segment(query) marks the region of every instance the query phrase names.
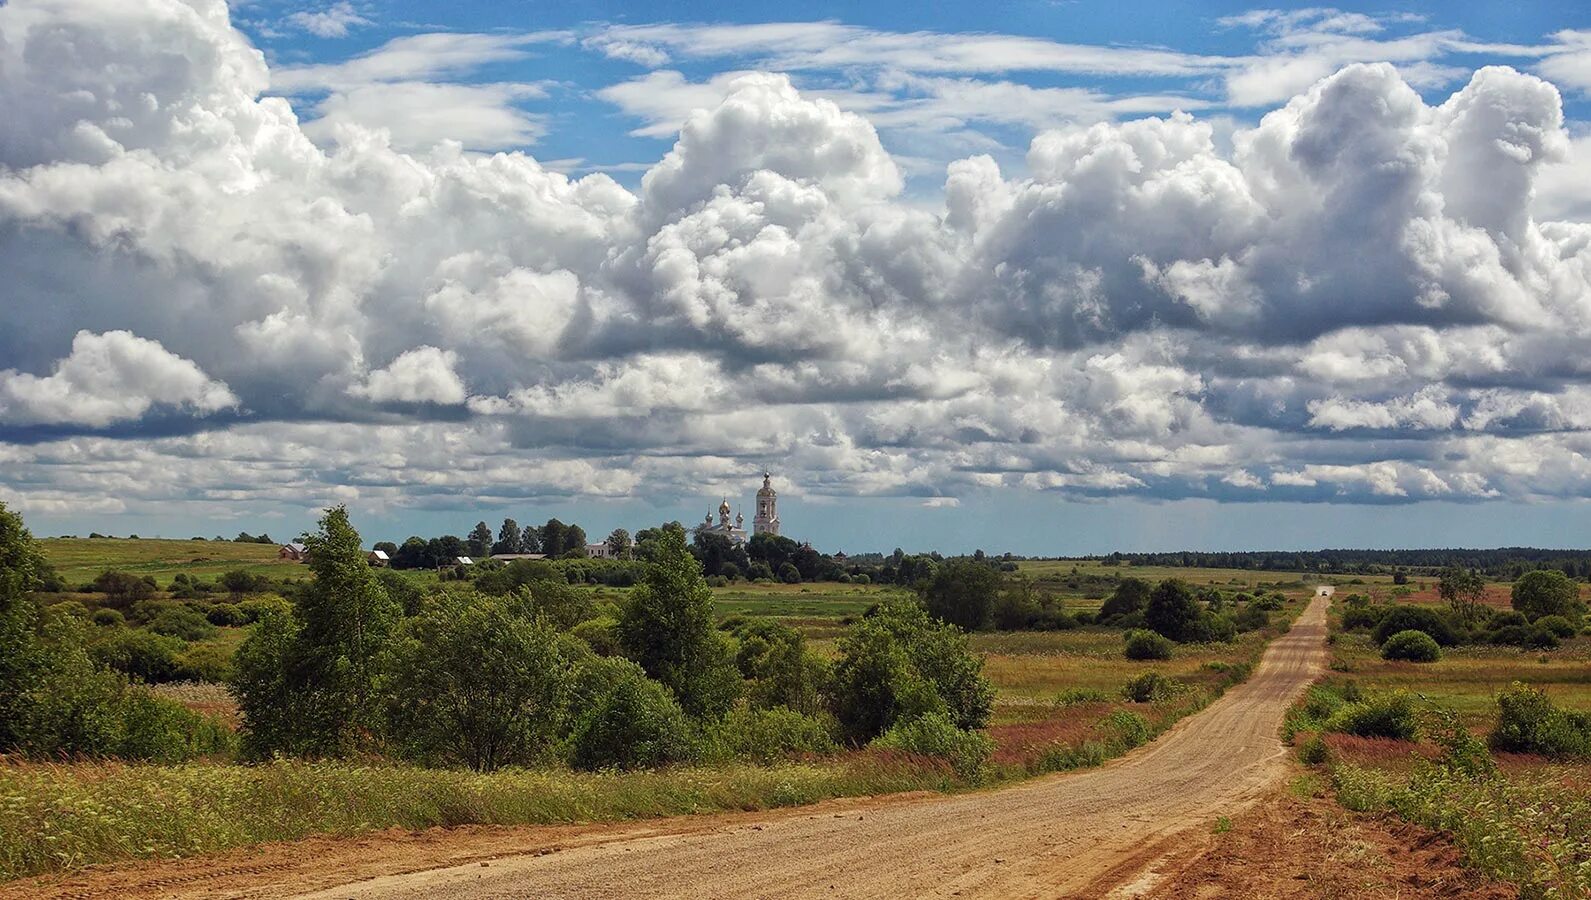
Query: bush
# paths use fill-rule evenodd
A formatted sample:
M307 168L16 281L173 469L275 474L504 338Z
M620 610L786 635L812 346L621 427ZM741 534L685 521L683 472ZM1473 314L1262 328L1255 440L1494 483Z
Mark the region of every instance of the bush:
M1383 659L1424 663L1438 661L1441 657L1441 649L1434 639L1424 632L1415 630L1405 630L1390 637L1382 646L1382 655Z
M1142 613L1147 605L1151 592L1151 587L1148 582L1138 578L1128 577L1119 582L1110 597L1105 600L1098 612L1099 621L1107 623L1127 614Z
M948 760L956 773L966 779L975 781L981 778L993 749L993 741L983 732L957 728L948 716L938 711L898 722L873 742L874 746Z
M220 603L213 605L204 612L205 618L213 625L223 627L240 626L248 623L249 617L236 605L228 603Z
M1123 687L1121 693L1124 699L1137 703L1152 703L1168 699L1185 690L1187 686L1175 679L1169 678L1157 672L1146 672L1128 681Z
M731 712L712 729L712 738L731 756L761 763L769 763L794 755L831 753L839 749L833 737L834 721L806 715L784 707L759 709L738 709Z
M1270 624L1270 616L1268 612L1252 604L1247 604L1231 618L1236 629L1241 632L1250 632L1266 629Z
M1388 607L1367 606L1350 606L1344 610L1342 618L1342 629L1347 630L1374 629L1388 610Z
M1413 630L1424 632L1443 647L1455 646L1460 642L1459 635L1443 612L1433 607L1409 605L1394 605L1387 608L1374 629L1373 638L1378 645L1383 644L1392 636L1402 631Z
M178 659L178 668L175 680L186 680L216 683L226 683L234 676L233 655L229 648L217 643L198 643L190 646Z
M1548 615L1540 618L1534 623L1537 628L1544 629L1561 639L1571 638L1577 633L1578 629L1569 619L1559 615Z
M1528 649L1555 649L1560 646L1560 639L1552 630L1538 624L1532 626L1525 638L1524 647Z
M1166 660L1172 658L1173 645L1170 640L1152 631L1142 630L1133 630L1125 634L1124 656L1131 660Z
M1532 628L1526 625L1508 625L1486 632L1486 638L1489 643L1499 645L1509 645L1523 647L1531 640Z
M491 771L505 765L530 765L544 760L562 724L570 666L560 647L558 633L544 618L527 619L514 615L504 599L477 595L459 595L440 601L420 616L408 621L393 650L388 702L392 738L407 756L424 763L461 764L477 771Z
M103 608L94 611L91 617L92 624L100 627L113 628L125 627L125 618L121 612L114 609Z
M1328 731L1350 734L1361 737L1376 737L1407 741L1418 741L1419 733L1416 704L1413 697L1404 691L1394 691L1343 706L1327 720L1325 727Z
M172 700L154 696L143 690L130 689L123 692L116 705L118 736L115 755L122 759L170 764L205 756L230 755L235 748L235 738L232 733L211 718L194 713Z
M1330 753L1321 735L1315 734L1308 739L1298 750L1298 759L1302 764L1310 766L1321 766L1327 764L1330 760Z
M1095 730L1101 733L1107 742L1125 750L1140 746L1153 738L1153 730L1147 719L1137 713L1122 709L1117 709L1095 724Z
M569 739L569 763L576 768L590 770L613 768L625 769L653 766L688 759L695 753L689 723L679 704L663 685L646 677L642 669L626 661L597 658L594 662L604 664L589 671L584 688L594 689L590 704L578 716Z
M615 656L621 653L616 632L618 622L611 617L603 616L578 623L568 632L573 636L583 641L597 654L603 656Z
M216 627L210 623L204 614L188 606L173 606L162 610L149 621L148 629L156 633L179 638L188 641L201 641L214 637L217 633Z
M141 629L124 629L109 632L91 643L90 652L96 662L133 678L151 683L179 680L182 676L181 656L186 647L182 640Z
M1173 641L1185 642L1203 639L1202 624L1206 614L1195 599L1188 585L1178 579L1167 579L1158 584L1151 594L1144 612L1145 621L1149 629Z
M1585 607L1579 596L1579 585L1562 572L1555 570L1538 570L1523 574L1514 583L1511 594L1511 606L1532 621L1548 615L1562 616L1568 619L1576 619L1585 613Z
M621 648L650 675L672 690L680 705L692 715L712 718L724 715L738 698L744 688L725 637L714 629L713 596L702 577L700 564L686 549L682 534L665 528L653 544L651 561L646 567L642 582L630 591L621 608L616 631Z
M1554 758L1580 758L1591 756L1591 714L1565 711L1556 707L1544 692L1517 682L1496 697L1500 715L1489 741L1491 748L1499 751L1536 754Z
M922 606L908 599L890 598L877 605L841 638L832 683L834 710L847 737L860 744L890 729L895 723L930 713L945 713L956 727L970 730L985 726L992 712L993 687L981 673L982 660L969 650L966 637L957 627L931 620Z
M292 609L292 604L284 598L279 596L267 596L247 599L235 605L245 615L246 623L251 624L259 621L267 615L274 613L290 613Z

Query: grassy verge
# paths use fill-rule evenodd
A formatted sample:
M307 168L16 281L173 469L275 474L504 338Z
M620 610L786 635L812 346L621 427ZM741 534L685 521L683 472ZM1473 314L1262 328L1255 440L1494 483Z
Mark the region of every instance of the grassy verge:
M1330 771L1339 802L1355 811L1393 813L1405 819L1447 833L1464 854L1466 864L1520 887L1521 897L1547 899L1591 897L1591 790L1584 773L1541 767L1477 776L1440 763L1421 763L1409 777L1351 764L1336 764Z
M487 774L383 764L280 762L257 766L210 764L167 766L82 763L51 765L0 762L0 880L129 859L181 857L318 834L349 835L392 827L411 829L468 824L566 824L799 805L831 798L917 790L952 791L973 787L941 760L868 750L815 761L763 766L736 764L627 773L586 774L562 770L518 770ZM1285 632L1305 604L1296 599L1277 615L1270 630L1242 635L1235 644L1183 646L1172 661L1130 664L1120 658L1120 632L1089 629L1033 635L978 635L997 686L996 753L980 784L1009 783L1032 775L1099 765L1149 741L1247 677L1272 637ZM1119 695L1124 681L1150 670L1177 679L1182 688L1150 703L1130 703ZM191 705L225 705L217 692L186 685L169 690Z
M794 806L830 798L921 790L950 790L961 786L947 766L877 754L858 754L837 762L769 766L733 765L648 772L588 774L567 771L519 770L485 774L404 766L280 761L261 766L189 765L170 767L105 764L19 765L0 768L0 880L66 870L96 863L139 858L172 858L318 834L349 835L391 827L411 829L467 824L537 825L612 821L673 815Z

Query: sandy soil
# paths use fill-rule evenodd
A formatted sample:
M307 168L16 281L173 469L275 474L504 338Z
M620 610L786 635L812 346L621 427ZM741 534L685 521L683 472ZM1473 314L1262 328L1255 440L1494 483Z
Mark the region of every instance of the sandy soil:
M1355 900L1427 900L1460 897L1470 900L1515 900L1517 889L1493 881L1461 864L1461 854L1444 835L1399 820L1349 813L1328 797L1301 797L1281 793L1234 819L1229 831L1197 841L1183 860L1165 863L1159 885L1146 893L1146 900L1193 900L1311 898L1351 898Z
M1207 838L1218 816L1237 816L1262 797L1270 796L1288 768L1277 730L1285 710L1324 666L1326 597L1318 595L1289 634L1273 641L1253 677L1155 742L1098 770L1041 778L1005 789L954 796L860 798L783 811L661 820L647 824L572 828L471 828L304 841L192 860L118 867L0 889L0 899L24 889L30 897L253 897L396 898L400 897L569 898L674 897L686 898L843 897L1028 897L1136 895L1159 885L1192 834Z

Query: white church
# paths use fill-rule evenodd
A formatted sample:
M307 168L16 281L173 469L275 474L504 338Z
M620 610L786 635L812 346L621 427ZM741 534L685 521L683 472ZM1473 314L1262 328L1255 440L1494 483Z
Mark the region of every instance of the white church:
M777 511L777 492L771 487L771 473L765 471L762 487L756 494L756 507L753 523L753 534L766 534L779 535L780 523ZM731 507L726 497L718 508L719 521L715 524L710 512L696 531L703 533L724 535L736 544L745 544L749 537L744 527L744 516L736 510L731 520Z

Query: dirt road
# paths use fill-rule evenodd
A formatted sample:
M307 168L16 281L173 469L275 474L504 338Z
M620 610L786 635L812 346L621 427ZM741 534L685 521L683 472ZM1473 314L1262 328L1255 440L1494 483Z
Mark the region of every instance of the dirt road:
M1153 865L1172 850L1207 835L1217 817L1234 814L1271 787L1284 770L1284 750L1276 735L1282 714L1323 665L1327 596L1318 595L1289 634L1272 643L1254 677L1156 742L1105 768L1084 773L1050 777L996 791L872 804L714 822L667 833L630 833L559 850L369 880L310 895L319 898L573 898L668 897L712 898L817 897L1032 897L1130 895L1154 885Z

